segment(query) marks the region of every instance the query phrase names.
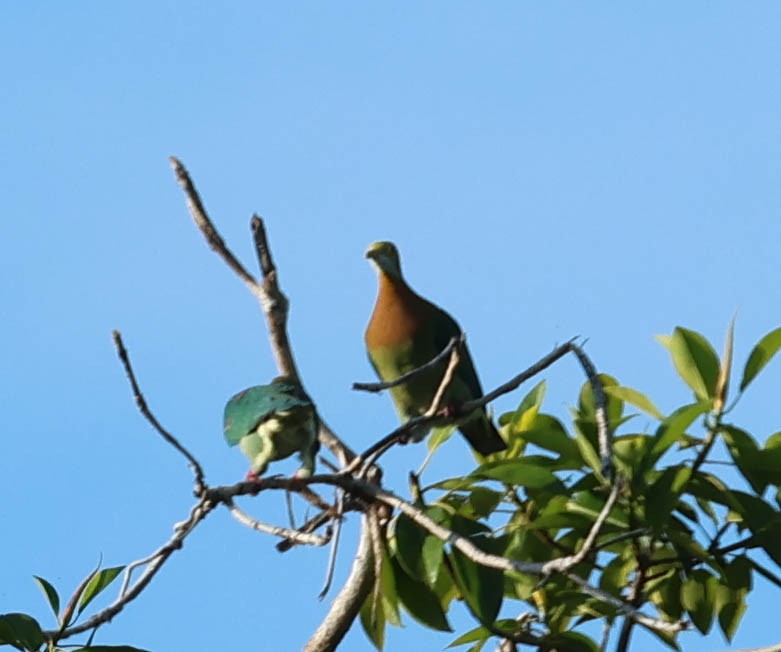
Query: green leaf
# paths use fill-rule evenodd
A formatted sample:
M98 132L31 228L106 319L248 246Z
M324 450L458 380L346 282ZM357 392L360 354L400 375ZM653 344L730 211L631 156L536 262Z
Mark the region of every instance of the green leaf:
M425 574L421 558L421 553L423 542L426 537L426 532L405 515L401 513L393 522L393 533L395 537L395 557L407 574L414 578L422 579Z
M629 478L633 478L636 474L638 470L642 468L641 462L648 456L648 452L653 443L653 438L646 435L624 435L613 439L613 456L616 466L621 473Z
M692 571L684 582L681 592L681 601L683 606L689 614L694 624L702 634L707 634L711 627L714 615L714 603L717 583L717 579L704 569L697 569Z
M727 587L720 586L719 590L725 590L729 600L720 609L718 615L718 621L723 633L727 640L731 642L747 607L745 599L741 592L730 591Z
M561 422L553 416L545 414L537 414L535 418L525 429L513 431L513 436L535 445L540 448L560 454L563 458L581 461L581 457L576 443L568 434Z
M756 345L750 354L745 366L742 380L740 386L741 393L771 360L781 347L781 328L777 328L764 336Z
M628 584L629 577L636 567L636 562L631 553L631 541L626 542L628 554L615 556L604 568L599 581L599 585L601 589L615 596L619 596L621 592Z
M730 562L724 565L724 577L717 590L717 607L719 624L726 638L731 641L746 610L746 597L752 588L751 571L751 563L746 556L738 556Z
M645 630L654 636L665 645L676 652L680 652L681 649L676 640L675 634L649 628Z
M121 572L125 566L119 566L101 570L96 572L85 588L80 598L77 614L81 614L91 601L101 593Z
M669 349L675 367L682 379L694 392L699 399L704 400L714 397L720 372L720 365L718 357L711 344L700 334L694 331L680 327L676 327L671 338Z
M667 468L651 486L646 495L646 517L649 523L657 534L666 530L670 515L677 504L681 493L691 476L691 467L679 465Z
M554 486L560 487L561 483L551 471L544 467L531 464L521 460L511 460L507 461L493 462L483 465L470 474L475 477L497 480L507 484L537 489Z
M681 603L681 598L682 582L679 570L674 570L672 574L656 587L654 591L650 593L649 599L659 610L664 615L670 620L679 620L683 612L683 606Z
M781 567L781 547L778 543L781 538L781 514L759 497L740 491L731 491L734 497L740 506L736 511L754 535L756 540L770 557Z
M584 424L580 423L576 420L575 436L575 440L582 458L585 462L594 472L599 479L604 480L602 473L602 463L600 458L591 442L585 433L583 428Z
M504 577L502 571L477 564L454 547L449 557L454 570L458 586L471 611L481 623L493 623L497 616L502 603L504 588ZM482 537L471 540L473 544L480 546Z
M664 419L663 415L649 398L635 389L623 386L606 386L604 389L607 394L630 404L652 416L660 421Z
M34 651L43 645L44 641L43 634L39 624L35 619L28 615L23 613L7 613L0 616L0 644L8 644L21 650Z
M606 492L602 492L598 495L591 491L580 491L573 494L572 498L566 505L567 511L587 516L593 524L604 507L606 496ZM609 530L608 526L614 526L620 529L629 528L628 518L624 509L619 506L614 506L605 522L604 532Z
M56 590L48 581L41 577L37 576L33 576L37 583L44 593L56 619L59 621L60 600Z
M465 477L458 477L446 479L432 484L424 488L424 492L430 489L441 489L447 491L460 491L469 489L474 485L480 482L480 478L467 476Z
M452 631L437 595L425 584L410 577L397 562L393 564L394 575L399 601L413 618L425 626L440 631Z
M478 641L465 652L482 652L483 649L487 641Z
M600 380L606 395L606 406L607 416L610 424L614 426L621 418L623 411L623 401L618 397L606 391L610 387L619 387L618 381L610 375L604 374L597 374ZM582 418L593 421L595 418L595 405L591 381L587 381L582 385L579 397L579 411Z
M706 401L684 406L676 410L663 421L654 436L654 441L643 464L644 471L653 466L666 451L683 437L687 428L701 415L710 410L711 406L710 402Z
M721 480L714 475L701 471L699 471L692 476L687 487L687 493L695 496L727 507L733 510L738 511L742 508L740 503L733 494Z
M413 578L426 582L429 586L433 586L436 581L443 556L444 543L439 539L429 534L405 515L401 514L396 519L394 529L396 544L396 558L407 573Z
M768 483L773 481L773 477L781 477L781 466L777 465L781 462L781 449L776 449L778 453L778 459L771 462L766 470L762 468L765 462L762 458L762 452L753 438L743 430L732 426L725 426L722 433L730 455L741 473L757 494L762 494ZM771 465L774 461L776 465Z
M503 494L485 487L479 486L473 488L469 495L469 501L475 516L480 517L485 517L492 513L501 501Z
M486 641L493 635L487 628L480 626L468 631L460 636L449 644L446 649L452 648L470 643Z
M452 425L439 426L431 429L431 433L426 440L427 446L429 451L433 452L453 436L451 435L455 432L456 426L451 424Z
M396 626L401 626L401 621L398 606L398 598L395 583L395 578L393 566L390 559L387 548L382 546L382 560L380 582L380 601L385 620L390 623Z
M730 322L725 342L724 353L721 361L719 374L714 394L714 409L720 414L723 412L727 398L731 376L732 368L734 340L734 333L736 314Z
M377 650L383 650L385 639L385 629L386 621L383 610L381 605L376 603L374 593L372 590L365 600L360 611L360 621L365 633Z
M541 649L560 650L568 652L598 652L600 648L598 644L584 634L574 631L569 631L546 636L541 640L545 642Z
M519 432L528 428L535 419L542 404L546 391L546 382L543 380L530 390L522 400L510 420L511 432Z

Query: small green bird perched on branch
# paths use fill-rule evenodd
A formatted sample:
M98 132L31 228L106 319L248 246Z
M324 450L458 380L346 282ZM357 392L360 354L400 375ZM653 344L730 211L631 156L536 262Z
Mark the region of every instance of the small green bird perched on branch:
M265 472L270 462L286 458L298 451L302 462L301 468L295 473L296 477L309 477L314 473L315 457L319 448L318 434L319 422L313 403L299 383L288 377L277 377L270 384L251 387L233 396L224 407L224 435L229 446L238 445L250 461L251 467L246 479L256 480Z
M388 382L429 362L446 347L450 340L461 333L460 327L448 313L415 293L407 284L402 275L398 250L392 242L375 242L369 246L365 254L377 268L379 285L376 303L365 333L365 342L369 359L381 381ZM406 383L389 388L397 412L402 422L424 413L429 407L443 376L447 364L446 360L432 369L422 372ZM484 455L504 450L507 446L490 420L484 408L480 408L456 424L474 450ZM483 392L469 353L464 346L461 351L461 360L444 397L443 405L459 405L467 401L481 397ZM428 432L415 432L412 436L419 442Z

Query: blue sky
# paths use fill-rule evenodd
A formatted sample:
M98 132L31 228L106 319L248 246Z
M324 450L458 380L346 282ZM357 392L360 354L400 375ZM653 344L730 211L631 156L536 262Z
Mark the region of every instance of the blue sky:
M374 300L375 279L362 254L369 242L390 238L399 245L410 284L457 316L466 331L484 386L493 387L575 334L588 338L588 350L600 369L649 394L667 411L690 398L653 336L681 324L702 331L720 347L728 321L738 309L736 357L740 365L756 339L781 323L778 269L781 155L781 5L771 2L549 3L194 3L142 2L18 3L0 8L0 44L4 99L0 102L1 296L0 395L5 431L0 459L5 563L0 574L0 611L30 611L51 625L32 574L43 575L67 593L102 557L107 566L128 563L160 545L191 505L191 477L182 460L151 431L136 411L111 345L110 330L122 330L147 397L160 420L196 453L213 483L235 482L247 469L242 456L222 443L222 405L235 391L275 376L259 310L246 290L209 251L191 223L165 157L176 154L190 170L222 235L254 271L248 220L254 210L264 216L285 291L292 301L290 331L304 379L327 421L358 449L396 425L388 398L351 393L351 381L372 379L361 337ZM327 552L309 549L278 557L271 541L233 523L223 509L203 523L140 599L98 635L101 643L130 643L153 650L299 647L327 608L317 600ZM780 427L778 364L757 380L733 417L762 440ZM760 583L733 647L775 643L777 593ZM583 381L573 361L550 371L546 409L563 416ZM452 638L424 631L408 619L407 629L389 631L388 649L442 649ZM404 490L406 471L418 465L424 448L407 447L388 456L388 484ZM430 469L432 477L466 471L472 460L455 438ZM248 503L254 513L284 521L279 495ZM717 631L707 639L683 634L686 651L727 648ZM357 519L352 518L341 550L337 582L350 564ZM367 649L358 626L347 637L343 650ZM521 393L497 402L498 412L513 408Z

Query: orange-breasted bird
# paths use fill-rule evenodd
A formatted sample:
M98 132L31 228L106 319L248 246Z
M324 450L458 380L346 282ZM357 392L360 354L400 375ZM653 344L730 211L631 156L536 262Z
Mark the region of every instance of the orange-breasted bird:
M448 313L420 296L409 287L403 278L398 251L393 243L380 241L369 245L365 255L377 267L379 284L376 303L365 333L365 342L369 359L381 381L388 382L430 361L447 346L452 337L457 336L462 332L458 324ZM389 390L402 423L425 412L429 408L447 365L447 359L440 364ZM503 450L507 447L483 407L466 416L456 425L475 451L485 455ZM459 405L467 401L481 397L483 392L468 350L463 346L460 362L444 397L443 405ZM428 431L412 433L412 437L418 442Z

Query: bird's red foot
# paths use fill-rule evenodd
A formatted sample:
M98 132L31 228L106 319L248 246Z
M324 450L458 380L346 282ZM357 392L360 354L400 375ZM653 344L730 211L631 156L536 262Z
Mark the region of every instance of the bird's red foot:
M449 419L456 418L460 413L461 404L448 404L442 408L442 412L445 417Z
M259 485L262 484L262 478L256 473L250 469L247 473L245 477L245 482L251 482L255 483Z

